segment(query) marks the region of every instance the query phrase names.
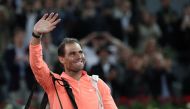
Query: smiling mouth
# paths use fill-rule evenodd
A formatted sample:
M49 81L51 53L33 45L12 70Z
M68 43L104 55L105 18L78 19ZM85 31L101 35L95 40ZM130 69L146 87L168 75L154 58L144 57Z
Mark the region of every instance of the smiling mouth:
M78 61L76 62L74 63L76 64L83 64L83 61Z

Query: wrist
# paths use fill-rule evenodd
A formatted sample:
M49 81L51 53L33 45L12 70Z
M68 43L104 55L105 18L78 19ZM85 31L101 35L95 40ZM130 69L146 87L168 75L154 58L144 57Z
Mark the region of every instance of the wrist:
M38 33L33 31L32 34L33 37L37 38L41 38L42 36L42 34Z

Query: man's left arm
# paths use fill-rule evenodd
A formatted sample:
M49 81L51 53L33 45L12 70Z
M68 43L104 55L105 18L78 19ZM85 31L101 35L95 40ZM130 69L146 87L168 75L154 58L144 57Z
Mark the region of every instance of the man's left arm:
M102 97L102 101L104 106L104 109L118 109L115 103L111 94L111 91L107 84L103 81L104 80L99 79L98 84L98 88Z

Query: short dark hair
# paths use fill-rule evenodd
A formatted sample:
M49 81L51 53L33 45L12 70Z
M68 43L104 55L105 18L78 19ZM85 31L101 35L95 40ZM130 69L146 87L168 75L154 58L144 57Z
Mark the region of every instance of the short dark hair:
M64 56L65 54L65 45L68 44L77 43L81 46L80 42L75 38L64 38L64 39L60 45L59 44L58 51L58 56Z

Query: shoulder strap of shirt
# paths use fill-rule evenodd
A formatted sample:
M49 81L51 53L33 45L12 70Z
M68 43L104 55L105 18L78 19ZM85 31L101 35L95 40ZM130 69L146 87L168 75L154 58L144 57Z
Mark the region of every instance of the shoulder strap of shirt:
M52 76L52 80L54 84L54 86L57 96L58 99L61 107L61 109L63 109L61 101L59 96L58 93L55 83L56 81L62 86L64 86L67 93L69 97L74 108L74 109L78 109L78 107L76 103L74 95L70 86L68 82L63 78L59 79L54 76L52 72L50 72L51 76ZM57 81L62 81L63 84L61 84Z
M64 86L68 95L70 99L72 104L73 104L74 109L78 109L77 104L76 104L72 90L70 87L69 83L65 80L64 79L64 78L59 79L54 77L53 71L52 73L50 70L50 74L52 77L53 84L55 89L58 100L59 100L60 108L63 109L61 101L59 96L58 93L57 89L55 85L55 81L56 81L58 80L63 82L63 86ZM39 83L35 82L32 90L30 95L24 108L25 109L29 109L30 107L31 102L34 91L36 88L38 84ZM46 109L46 106L48 102L48 98L47 93L44 93L44 95L42 101L40 105L40 109Z
M98 84L99 76L97 75L93 75L89 77L91 77L92 84L95 89L96 89L96 93L98 97L99 107L99 109L104 109L102 99L102 97L98 88Z

